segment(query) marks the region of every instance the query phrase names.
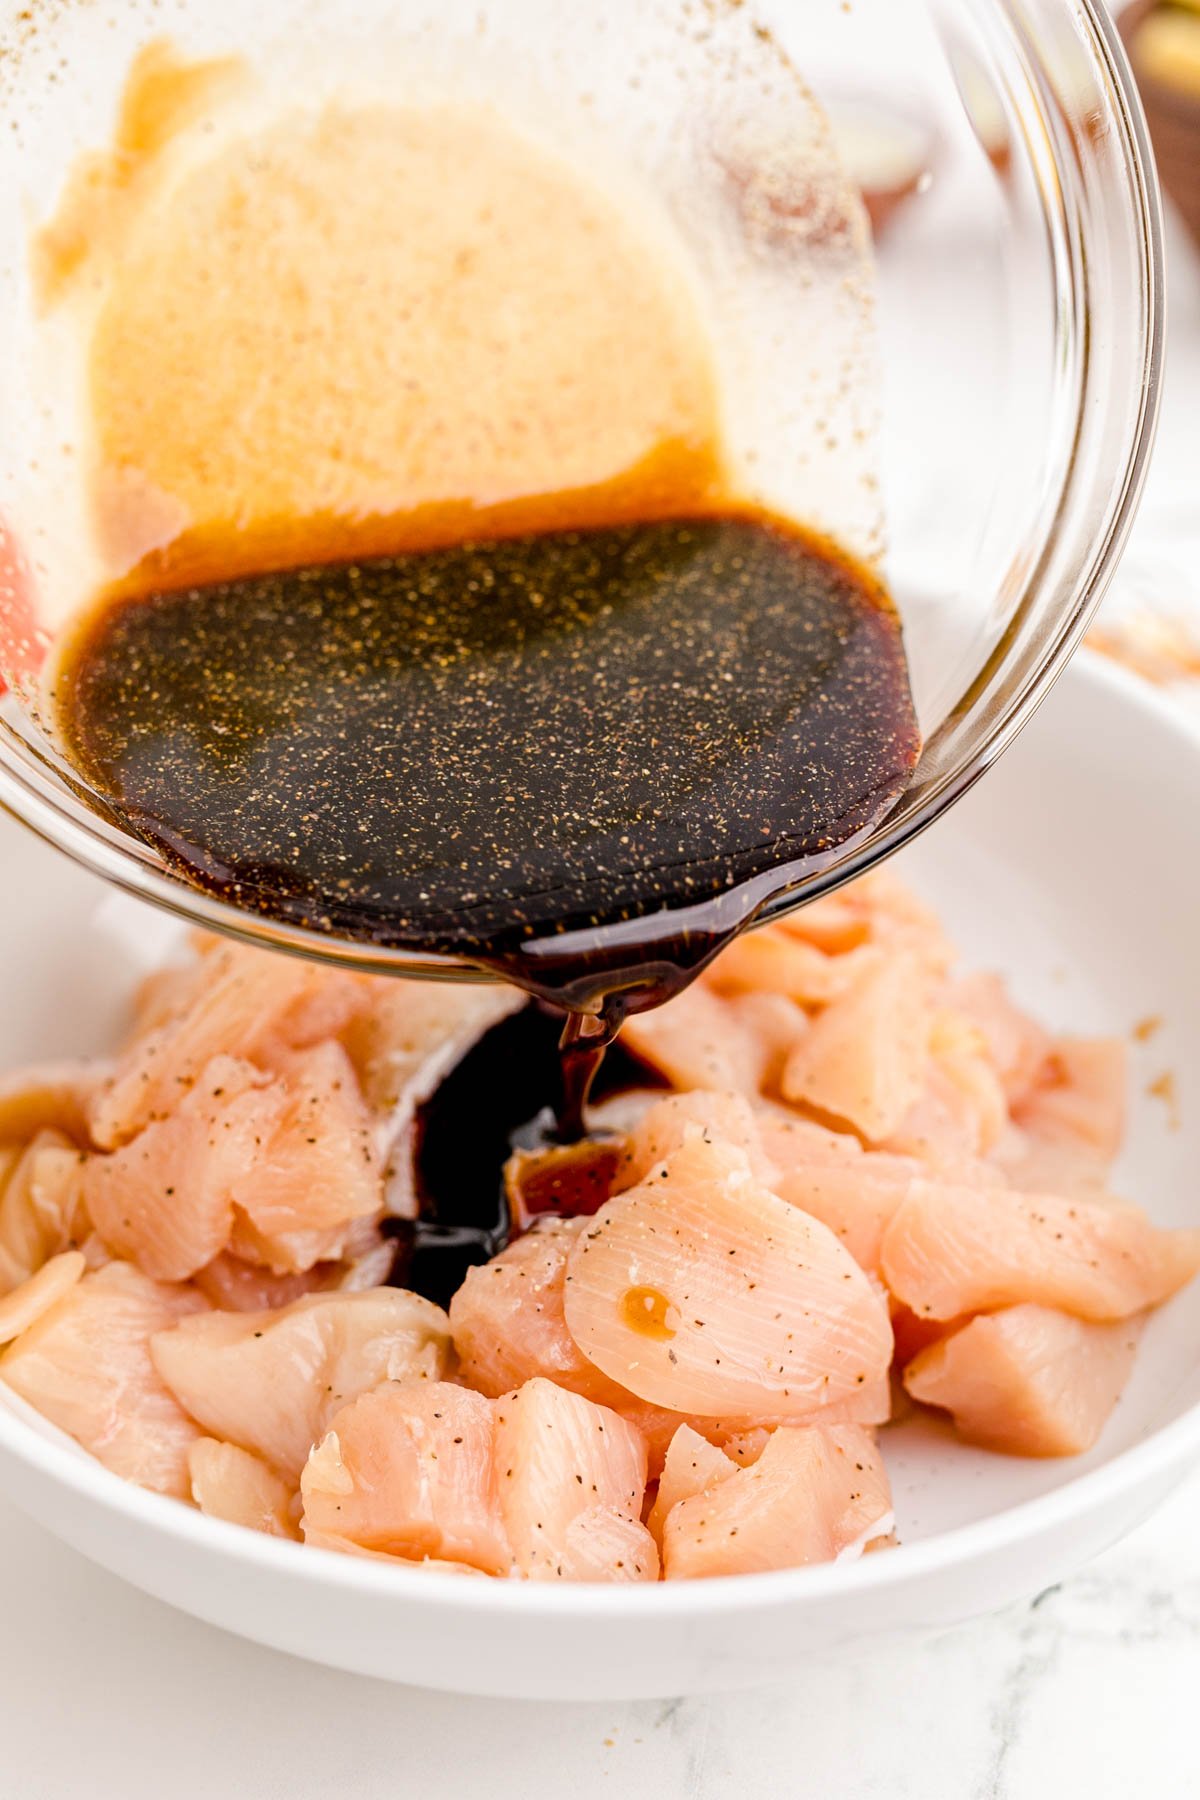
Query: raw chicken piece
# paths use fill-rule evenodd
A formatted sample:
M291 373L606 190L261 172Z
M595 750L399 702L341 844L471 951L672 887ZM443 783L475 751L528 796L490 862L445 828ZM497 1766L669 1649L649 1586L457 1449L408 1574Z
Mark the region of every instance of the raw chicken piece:
M192 1498L204 1514L277 1537L298 1540L300 1536L294 1514L295 1487L257 1457L236 1446L208 1438L200 1438L189 1448L188 1463Z
M841 997L879 963L880 952L866 943L846 953L831 955L780 923L742 933L717 957L701 979L715 992L727 998L751 992L765 992L784 996L803 1006L824 1006Z
M276 1275L260 1266L246 1262L226 1251L195 1273L194 1282L217 1309L234 1312L247 1312L277 1309L329 1285L329 1269L319 1266L299 1274Z
M791 1051L782 1077L783 1097L849 1123L869 1141L877 1143L893 1134L925 1089L933 1015L928 972L913 954L899 953L880 964L843 997L824 1010Z
M209 1434L260 1456L286 1475L297 1476L309 1453L340 1407L385 1380L437 1381L444 1373L449 1345L448 1322L440 1309L422 1298L395 1288L359 1293L323 1293L304 1297L277 1311L257 1313L207 1313L156 1334L150 1348L156 1368L171 1391Z
M978 1028L955 1012L944 1010L935 1016L924 1091L881 1147L896 1153L914 1156L932 1164L945 1166L986 1155L999 1141L1008 1126L1008 1106L1003 1084L987 1055L985 1039Z
M508 1574L513 1561L500 1514L494 1456L495 1402L447 1382L392 1385L363 1395L334 1415L330 1429L308 1458L301 1479L305 1539L342 1538L361 1548L417 1560L429 1557L467 1563L492 1574Z
M780 1084L787 1059L798 1038L809 1029L809 1016L798 1003L780 994L752 991L726 1000L725 1006L740 1037L747 1033L756 1046L759 1072L758 1086L763 1094L778 1099Z
M763 1150L778 1172L785 1175L795 1166L829 1165L836 1166L859 1162L864 1152L860 1140L850 1133L834 1131L812 1121L801 1118L782 1106L767 1104L759 1107L755 1115L759 1137Z
M0 1345L16 1339L65 1296L87 1270L86 1258L78 1251L68 1251L51 1257L34 1273L0 1300Z
M837 1163L795 1164L773 1184L778 1195L830 1229L862 1269L876 1275L879 1271L881 1250L885 1230L907 1195L912 1182L924 1173L922 1166L913 1159L879 1153L869 1153Z
M114 1252L133 1261L155 1280L174 1281L193 1275L226 1247L232 1230L235 1189L272 1137L283 1115L285 1091L248 1063L218 1055L209 1064L170 1117L151 1124L114 1153L89 1156L82 1171L83 1203L101 1237Z
M807 903L784 915L778 922L780 929L813 945L828 955L835 956L851 951L868 942L871 934L870 920L860 897L861 882L853 882L834 893Z
M916 896L892 869L878 869L857 879L841 890L840 896L866 920L869 930L869 940L892 952L900 951L914 955L934 974L944 973L953 960L954 952L936 913ZM794 928L803 929L804 913L809 909L801 909L787 920Z
M175 997L181 1009L133 1040L108 1081L94 1095L89 1113L93 1141L107 1149L127 1142L150 1122L167 1117L215 1057L231 1057L254 1063L280 1051L311 1046L341 1029L369 992L365 978L325 969L303 960L225 942L196 962L190 983L182 983Z
M627 1136L614 1185L618 1192L637 1185L692 1136L726 1144L745 1152L757 1176L770 1186L778 1173L772 1159L764 1152L758 1117L744 1096L731 1092L696 1090L688 1093L665 1096L649 1107Z
M145 1033L151 1032L168 1023L190 1005L198 992L202 981L198 959L220 948L222 940L212 934L196 931L190 935L195 954L186 961L172 962L153 969L140 980L134 993L131 1026L126 1038L126 1047L131 1046Z
M341 1034L370 1109L387 1119L388 1134L395 1139L409 1123L419 1105L430 1097L442 1080L491 1028L529 1003L523 991L505 984L448 984L390 978L373 983L370 1003L358 1011Z
M1200 1270L1200 1230L1160 1231L1136 1208L990 1189L917 1181L885 1232L880 1260L890 1292L919 1315L940 1319L1029 1302L1056 1308L1096 1321L1124 1318L1163 1301Z
M915 1159L865 1152L857 1139L764 1107L756 1111L738 1094L696 1092L668 1096L647 1110L628 1136L617 1182L618 1191L636 1185L694 1134L744 1150L757 1178L779 1196L830 1227L862 1267L876 1272L883 1229L905 1196L909 1182L924 1171Z
M59 1131L41 1129L23 1149L0 1149L0 1294L11 1292L36 1272L47 1258L73 1248L87 1236L89 1225L82 1201L81 1154Z
M885 1304L868 1279L828 1229L768 1191L756 1180L743 1153L697 1136L689 1139L645 1182L608 1202L575 1241L568 1258L564 1313L568 1329L588 1360L644 1400L686 1415L756 1420L765 1416L802 1417L843 1401L887 1373L893 1343Z
M150 1335L207 1305L203 1298L189 1289L156 1283L127 1263L115 1262L82 1278L6 1350L0 1360L0 1379L116 1474L150 1488L184 1498L190 1493L186 1455L200 1432L161 1381L149 1355Z
M990 1449L1017 1455L1045 1457L1079 1454L1093 1446L1123 1389L1133 1363L1141 1326L1135 1318L1107 1324L1089 1323L1037 1305L1020 1305L977 1319L920 1352L904 1371L904 1385L915 1400L950 1411L959 1436Z
M533 1230L515 1240L488 1264L470 1269L450 1302L449 1317L461 1379L488 1396L500 1397L539 1375L605 1405L629 1396L617 1383L611 1382L582 1354L566 1327L563 1300L567 1253L588 1220L544 1220Z
M902 951L916 956L933 976L945 972L955 955L934 912L919 900L891 870L884 869L859 877L831 895L806 903L778 920L779 928L816 946L830 956L843 956L867 944L891 953Z
M651 1534L642 1523L608 1507L596 1507L578 1514L566 1525L561 1556L556 1560L554 1578L575 1581L622 1583L658 1580L659 1571L658 1548Z
M53 1131L80 1149L90 1145L87 1117L89 1101L104 1071L104 1065L89 1061L65 1061L32 1066L0 1077L0 1144L25 1144L43 1131Z
M1011 1123L987 1159L1006 1183L1019 1191L1052 1193L1065 1197L1102 1198L1107 1190L1110 1159L1079 1143L1046 1141Z
M640 1521L646 1479L647 1449L641 1434L615 1413L540 1377L496 1402L495 1458L501 1515L518 1574L534 1579L656 1579L658 1570L657 1550ZM617 1555L605 1563L606 1520L616 1526ZM582 1536L570 1533L573 1524L586 1518Z
M1117 1038L1057 1038L1038 1081L1013 1110L1014 1122L1035 1140L1045 1144L1063 1145L1093 1154L1106 1165L1119 1153L1125 1126L1127 1075L1127 1046Z
M279 1058L280 1074L273 1079L245 1061L217 1056L185 1095L173 1115L149 1125L118 1151L89 1158L83 1174L83 1198L95 1225L108 1244L158 1279L182 1279L207 1265L230 1244L278 1274L299 1272L339 1253L349 1222L382 1209L382 1188L369 1120L345 1052L332 1043Z
M331 1042L277 1059L282 1079L276 1120L232 1185L232 1198L238 1210L237 1241L276 1274L301 1272L341 1252L349 1222L377 1216L383 1208L382 1171L371 1123L350 1060L340 1045Z
M462 1381L495 1398L540 1375L615 1411L637 1428L648 1442L651 1475L660 1470L669 1442L686 1416L646 1402L606 1376L582 1354L567 1329L564 1313L566 1259L571 1246L587 1225L587 1220L548 1221L511 1244L486 1266L470 1270L450 1305L450 1317ZM860 1423L882 1423L889 1417L889 1386L886 1376L858 1387L843 1403L822 1409L822 1417ZM753 1419L707 1419L697 1422L714 1441L762 1420L761 1410ZM770 1415L768 1423L782 1422Z
M679 1502L667 1515L662 1536L666 1579L694 1578L796 1567L859 1554L868 1542L892 1532L894 1520L889 1486L880 1456L868 1433L853 1426L783 1428L773 1433L756 1461L696 1495Z
M682 1500L703 1492L734 1474L739 1462L686 1424L677 1429L667 1450L655 1500L647 1520L648 1527L660 1546L667 1514Z
M756 1030L707 988L697 982L663 1005L628 1018L622 1030L621 1045L679 1089L725 1090L752 1096L758 1094L768 1056Z
M805 903L779 920L779 928L807 941L830 956L841 956L869 942L889 950L910 949L933 970L947 967L954 955L936 915L889 869L875 869L871 875L861 875L832 895Z
M722 1446L725 1455L740 1467L748 1467L759 1460L772 1435L772 1428L757 1427L736 1434L726 1439ZM826 1421L826 1423L839 1423L843 1421Z
M298 1227L271 1237L258 1231L244 1213L236 1209L228 1245L231 1253L239 1259L263 1266L275 1274L302 1274L321 1265L327 1265L340 1260L351 1224L343 1224L321 1227Z
M197 1272L193 1280L217 1308L229 1311L257 1311L281 1308L306 1295L318 1292L358 1292L386 1286L395 1262L396 1242L382 1235L377 1220L364 1217L330 1234L341 1243L339 1259L315 1263L303 1271L281 1274L227 1251Z
M999 1079L1010 1104L1020 1101L1033 1085L1051 1049L1051 1036L1012 1001L1003 978L993 973L974 972L956 979L949 991L949 1005L981 1033L986 1054Z

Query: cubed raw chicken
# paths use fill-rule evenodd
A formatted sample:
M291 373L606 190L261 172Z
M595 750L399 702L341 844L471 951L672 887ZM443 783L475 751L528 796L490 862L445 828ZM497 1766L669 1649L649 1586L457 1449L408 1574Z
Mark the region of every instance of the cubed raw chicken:
M977 1318L919 1353L904 1371L904 1386L914 1399L950 1412L960 1437L993 1450L1026 1456L1049 1457L1080 1454L1093 1446L1119 1397L1132 1367L1142 1324L1136 1318L1096 1324L1039 1305L1020 1305Z
M622 1042L625 1048L678 1089L726 1090L752 1096L758 1093L769 1061L758 1031L705 986L697 982L660 1007L630 1017L622 1029Z
M695 1134L642 1184L610 1200L580 1234L569 1252L565 1293L566 1326L588 1360L643 1400L685 1415L800 1418L847 1399L886 1374L893 1344L885 1305L872 1283L828 1229L761 1186L742 1152Z
M869 1142L879 1143L896 1131L925 1089L934 1012L929 972L914 954L900 953L870 969L848 993L821 1012L790 1054L781 1080L785 1099L847 1123Z
M149 1352L150 1335L207 1306L203 1298L190 1289L155 1282L127 1263L115 1262L82 1277L0 1356L0 1379L113 1472L149 1488L181 1497L190 1495L187 1453L200 1432L159 1377Z
M786 922L749 931L736 939L716 958L703 978L713 991L727 997L753 992L780 994L803 1006L824 1006L842 997L869 971L878 965L881 952L866 943L845 953L830 954L789 929Z
M1200 1230L1160 1230L1135 1207L924 1181L915 1183L884 1233L881 1256L883 1275L892 1294L919 1315L942 1320L1030 1301L1097 1321L1126 1318L1169 1297L1200 1270Z
M232 1057L255 1064L283 1050L315 1045L344 1027L365 998L364 978L326 969L306 960L272 954L232 943L221 943L198 961L190 977L173 996L174 1010L151 1030L138 1032L106 1083L93 1095L88 1118L94 1142L108 1149L129 1141L146 1125L169 1115L215 1057Z
M296 1520L296 1487L262 1460L237 1446L202 1437L192 1443L188 1455L191 1496L198 1507L207 1515L277 1537L299 1540L300 1534Z
M388 1380L437 1381L446 1370L450 1330L444 1312L425 1299L401 1290L386 1288L360 1293L323 1293L304 1297L274 1312L207 1312L155 1333L150 1348L155 1367L171 1392L209 1434L260 1456L284 1474L297 1477L311 1449L346 1402Z
M301 1478L305 1538L346 1541L361 1548L413 1560L433 1558L465 1563L491 1574L509 1574L513 1558L501 1516L494 1448L496 1432L495 1402L444 1381L388 1385L362 1395L333 1415L329 1429L306 1462Z
M518 1573L531 1579L614 1580L657 1579L658 1549L640 1520L647 1472L647 1446L639 1431L615 1413L544 1379L534 1379L496 1403L495 1453L501 1514Z
M691 1427L685 1424L677 1429L667 1450L653 1505L647 1519L648 1527L660 1546L667 1515L680 1501L703 1492L734 1474L739 1464L726 1450L711 1443Z
M1013 1002L1002 976L982 971L960 976L949 989L948 1003L981 1033L985 1051L1001 1083L1010 1104L1020 1101L1033 1085L1045 1063L1051 1048L1050 1035Z
M669 1580L785 1569L856 1555L872 1540L888 1536L894 1525L890 1488L877 1450L868 1432L853 1426L786 1428L775 1431L755 1461L727 1475L722 1470L716 1481L670 1508L663 1527L664 1573Z
M1090 1152L1107 1165L1117 1156L1124 1135L1127 1081L1127 1046L1117 1038L1061 1038L1055 1039L1039 1077L1013 1109L1014 1122L1034 1140L1044 1144L1059 1145Z
M90 1229L82 1193L82 1153L59 1131L43 1127L22 1147L0 1147L0 1294L8 1293L26 1281L48 1259L82 1244Z

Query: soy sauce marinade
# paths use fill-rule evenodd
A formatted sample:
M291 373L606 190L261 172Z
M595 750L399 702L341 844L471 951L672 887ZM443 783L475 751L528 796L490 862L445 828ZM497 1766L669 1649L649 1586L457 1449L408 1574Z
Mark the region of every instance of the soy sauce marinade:
M620 1018L677 992L738 924L737 884L782 865L797 875L883 816L906 786L919 746L898 619L877 583L825 542L771 516L735 513L529 535L109 598L93 610L59 662L54 702L70 756L105 803L197 886L276 919L372 943L469 957L569 1009L559 1114L565 1131L579 1131L587 1083ZM639 920L636 942L612 945L603 928Z

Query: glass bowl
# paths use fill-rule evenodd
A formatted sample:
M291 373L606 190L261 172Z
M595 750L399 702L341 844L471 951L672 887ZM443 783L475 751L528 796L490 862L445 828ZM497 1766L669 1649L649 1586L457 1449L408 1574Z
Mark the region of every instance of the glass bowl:
M127 0L100 10L75 0L40 9L0 0L0 94L7 120L0 160L0 802L51 843L122 888L196 922L261 944L376 971L479 979L479 966L320 935L227 905L182 883L154 850L95 807L57 748L42 705L42 672L63 632L101 583L123 572L99 550L84 477L94 452L84 405L87 285L75 306L48 312L38 286L38 234L88 154L111 142L123 84L138 52L165 38L183 58L242 58L255 84L243 121L348 95L496 108L611 184L691 282L713 341L727 434L746 491L878 563L901 611L924 748L912 784L888 818L815 869L757 875L732 902L739 921L772 917L857 873L932 823L1009 744L1074 650L1112 574L1135 510L1153 437L1162 349L1163 286L1159 204L1141 111L1115 30L1093 0L780 0L753 9L716 0L590 0L568 9L547 0L266 0L251 10L227 0ZM636 939L644 921L604 928L607 942ZM189 129L215 129L200 105Z

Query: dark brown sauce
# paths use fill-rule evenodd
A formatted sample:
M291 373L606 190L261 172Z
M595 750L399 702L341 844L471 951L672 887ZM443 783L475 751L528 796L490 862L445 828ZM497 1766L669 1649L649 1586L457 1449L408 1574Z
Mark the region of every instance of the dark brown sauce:
M553 1153L571 1154L554 1140L563 1105L563 1074L558 1045L562 1016L543 1003L535 1002L497 1024L471 1049L418 1112L413 1167L420 1216L415 1221L393 1220L387 1225L398 1245L392 1280L442 1304L448 1303L470 1267L487 1261L540 1215L566 1217L595 1212L609 1195L602 1159L583 1161L572 1180L565 1162L554 1168ZM618 1041L606 1054L593 1097L597 1099L635 1087L655 1085L655 1077L640 1066ZM523 1183L519 1198L512 1193L514 1170L508 1164L514 1153L526 1157L538 1176Z
M190 881L240 906L327 934L472 959L567 1007L590 1012L609 1000L610 1022L676 992L742 920L741 883L770 870L798 876L880 820L905 788L919 747L898 620L876 582L826 544L776 519L736 514L521 536L107 599L93 610L59 662L56 711L72 760L100 798Z
M329 563L102 599L63 651L53 697L66 749L100 804L161 850L184 879L241 907L330 935L468 958L523 985L542 1000L487 1035L421 1112L415 1172L422 1213L415 1225L398 1223L395 1279L441 1301L529 1220L512 1218L503 1167L513 1150L537 1151L581 1136L589 1089L624 1016L675 994L746 920L746 881L767 874L794 881L880 820L904 790L919 748L898 619L875 581L826 543L774 518L736 513L515 536L353 562ZM551 1160L532 1187L552 1210L589 1210L604 1199L603 1161L568 1178ZM622 1084L621 1056L609 1051L606 1086Z

